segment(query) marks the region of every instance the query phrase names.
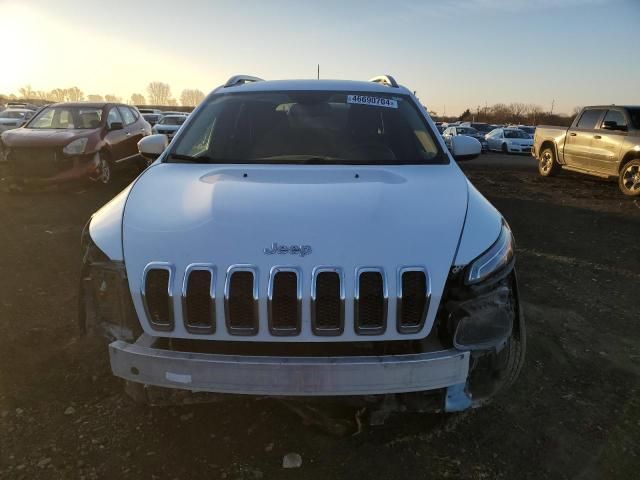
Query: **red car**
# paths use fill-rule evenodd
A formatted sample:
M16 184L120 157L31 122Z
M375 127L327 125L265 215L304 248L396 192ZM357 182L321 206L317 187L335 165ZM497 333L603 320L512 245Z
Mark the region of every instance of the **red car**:
M120 104L79 102L53 104L42 109L23 127L5 132L0 137L0 146L8 163L9 183L16 185L31 183L42 184L58 183L85 178L106 184L112 179L113 168L116 164L127 161L143 162L137 151L137 141L151 133L151 128L135 107Z

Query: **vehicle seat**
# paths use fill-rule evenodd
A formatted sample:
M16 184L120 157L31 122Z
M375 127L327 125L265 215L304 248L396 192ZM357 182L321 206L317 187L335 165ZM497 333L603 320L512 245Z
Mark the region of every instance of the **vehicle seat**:
M97 112L86 112L81 115L81 120L82 128L89 129L98 128L100 125L100 118Z

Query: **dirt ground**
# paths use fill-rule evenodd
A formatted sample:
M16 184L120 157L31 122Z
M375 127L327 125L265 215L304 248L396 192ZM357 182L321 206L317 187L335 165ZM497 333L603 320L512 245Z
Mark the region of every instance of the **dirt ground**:
M76 188L62 192L0 194L0 478L147 479L249 479L272 478L343 479L466 478L470 479L557 478L587 479L636 478L640 467L640 202L622 197L614 183L568 174L551 179L540 179L530 158L491 154L462 165L474 183L503 213L517 236L517 264L528 327L528 357L517 385L490 406L456 415L406 414L392 416L383 426L368 427L355 436L335 437L305 424L280 402L233 397L215 404L148 408L133 403L122 392L121 382L110 375L105 347L79 336L76 324L80 232L88 217L133 178L134 173L124 172L112 189ZM300 454L303 463L299 469L283 470L282 457L291 451Z

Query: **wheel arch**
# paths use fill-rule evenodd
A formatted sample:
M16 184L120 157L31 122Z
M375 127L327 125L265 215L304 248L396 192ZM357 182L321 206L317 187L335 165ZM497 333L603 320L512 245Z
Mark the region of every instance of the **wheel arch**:
M618 168L618 173L620 174L622 170L623 167L630 161L636 159L640 159L640 151L632 150L626 153L619 163Z

